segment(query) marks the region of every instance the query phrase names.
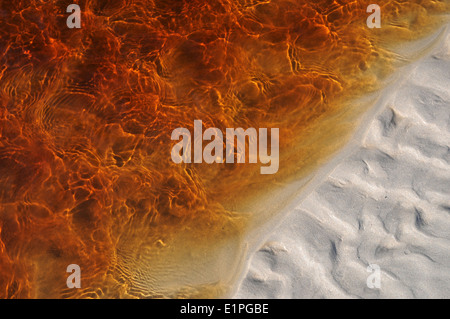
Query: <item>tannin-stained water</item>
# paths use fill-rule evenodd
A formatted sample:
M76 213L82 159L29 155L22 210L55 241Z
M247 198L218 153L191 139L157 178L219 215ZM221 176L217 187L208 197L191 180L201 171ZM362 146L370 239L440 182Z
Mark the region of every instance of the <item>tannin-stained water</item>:
M344 144L349 133L355 128L354 120L365 111L348 102L379 88L382 80L392 73L399 58L388 49L392 45L419 38L440 24L442 13L449 12L449 1L380 1L382 24L381 29L369 29L366 23L368 1L196 0L80 1L82 25L81 29L69 29L66 24L68 1L0 1L0 298L216 297L226 294L238 271L245 251L244 237L256 216L248 203L268 196L270 190L310 173ZM201 120L205 128L280 128L280 170L274 175L260 175L260 164L175 164L171 159L171 132L180 126L193 131L194 120ZM81 267L81 289L69 289L66 283L70 263Z

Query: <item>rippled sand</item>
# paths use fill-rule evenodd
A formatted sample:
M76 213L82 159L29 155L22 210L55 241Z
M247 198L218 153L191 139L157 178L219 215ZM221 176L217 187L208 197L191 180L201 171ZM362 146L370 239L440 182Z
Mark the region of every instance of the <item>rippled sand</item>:
M0 3L0 288L0 297L13 298L54 297L211 297L224 295L239 275L246 249L244 239L249 230L273 217L277 209L257 210L255 203L289 182L308 175L344 144L370 103L349 103L380 88L385 78L405 62L389 48L395 43L411 41L425 35L443 23L441 13L450 11L448 2L431 1L385 2L382 6L382 29L367 29L367 1L130 1L80 1L82 12L82 29L66 28L66 4L61 2L13 1ZM179 127L193 128L194 119L202 120L205 128L250 127L280 127L280 171L272 176L261 176L257 164L174 164L170 158L172 130ZM82 267L82 289L66 288L66 266L74 263Z

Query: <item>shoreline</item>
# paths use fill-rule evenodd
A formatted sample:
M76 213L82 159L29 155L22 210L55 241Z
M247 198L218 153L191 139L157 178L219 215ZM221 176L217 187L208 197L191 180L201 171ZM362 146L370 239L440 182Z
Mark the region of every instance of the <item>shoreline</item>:
M383 82L382 89L367 95L354 101L355 104L372 102L372 105L362 116L357 128L348 139L345 146L330 157L317 171L310 173L307 177L293 182L279 190L274 191L275 194L270 201L257 204L260 211L267 207L278 207L278 212L269 217L267 222L261 222L252 229L247 237L248 254L245 259L245 263L242 267L243 271L233 288L230 296L235 296L247 274L254 254L261 248L265 241L273 235L273 229L277 229L283 223L296 207L308 197L317 187L321 185L324 181L343 160L348 157L358 149L368 133L370 129L370 125L387 107L387 102L395 93L397 89L403 85L414 70L417 64L430 57L445 37L449 35L450 24L446 23L440 27L432 34L423 39L420 39L408 44L410 48L413 47L418 48L419 52L424 51L419 57L406 65L402 66L393 74ZM417 51L412 51L411 56L416 55ZM432 42L432 47L426 46ZM285 203L286 197L290 199Z

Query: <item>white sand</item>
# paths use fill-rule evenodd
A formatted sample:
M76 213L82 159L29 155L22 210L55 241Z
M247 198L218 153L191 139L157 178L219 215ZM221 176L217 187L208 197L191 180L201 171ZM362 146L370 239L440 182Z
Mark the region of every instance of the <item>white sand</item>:
M424 56L401 70L399 81L382 91L374 114L360 132L356 146L348 148L333 161L334 169L317 183L309 193L298 199L278 226L271 228L271 232L260 239L260 249L251 253L245 274L239 282L234 297L241 298L450 298L450 24L434 37L440 39ZM371 274L367 270L368 264L378 264L381 269L381 287L377 289L367 288L366 279Z

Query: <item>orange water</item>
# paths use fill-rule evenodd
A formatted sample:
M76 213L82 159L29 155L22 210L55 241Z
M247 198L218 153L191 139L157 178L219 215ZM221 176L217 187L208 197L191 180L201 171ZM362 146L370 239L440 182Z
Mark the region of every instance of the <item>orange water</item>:
M449 1L381 1L382 29L369 29L366 24L368 1L280 1L276 0L204 1L197 0L111 1L77 1L82 10L82 29L69 29L66 25L66 1L5 1L0 2L0 298L139 297L215 297L226 294L238 269L244 246L243 240L252 219L258 218L244 203L269 194L270 190L309 173L340 147L355 126L354 119L363 111L348 101L379 88L382 80L393 71L396 58L387 48L393 44L417 39L437 27L441 20L440 14L449 11ZM170 158L172 130L180 126L192 130L195 119L203 120L204 128L280 128L280 170L276 175L259 175L260 164L174 164ZM81 265L82 289L68 289L66 267L70 264Z

